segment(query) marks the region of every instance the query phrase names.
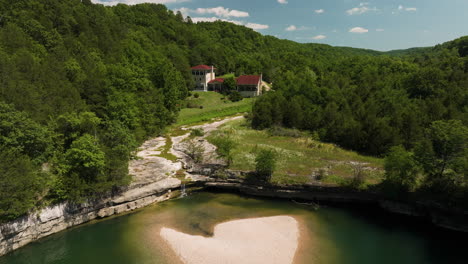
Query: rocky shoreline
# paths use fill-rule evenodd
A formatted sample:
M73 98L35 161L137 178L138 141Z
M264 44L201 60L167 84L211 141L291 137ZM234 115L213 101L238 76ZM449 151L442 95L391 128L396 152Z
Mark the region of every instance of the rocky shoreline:
M191 181L185 185L188 189L197 188L207 191L215 191L235 192L258 197L275 198L306 201L364 205L372 209L382 209L397 214L418 217L431 222L436 226L462 232L468 232L468 211L455 211L429 204L392 201L373 193L356 191L344 187L316 184L309 184L297 186L273 186L265 183L249 182L240 179L245 172L225 171L225 166L214 157L212 152L214 147L205 140L201 140L208 151L203 155L205 159L202 164L194 164L188 155L184 153L184 140L188 135L171 138L174 143L169 152L177 157L178 161L173 162L161 157L161 149L166 143L165 138L161 137L149 140L143 144L137 155L139 158L130 163L129 170L133 177L133 182L126 188L117 194L80 204L74 204L66 202L45 208L13 221L0 225L0 256L4 255L41 238L90 221L120 214L144 207L157 202L161 202L181 195L174 190L180 190L182 183L178 174L180 170L185 169L185 179ZM225 122L242 117L235 117L197 127L204 129L205 133L212 131ZM218 173L222 169L226 175L227 179L214 178Z
M180 189L181 180L170 178L158 182L134 189L130 189L117 196L88 202L76 205L66 202L43 209L39 212L28 215L0 226L0 256L4 255L19 248L39 239L64 230L90 221L124 213L147 206L156 202L161 202L169 199L173 197L171 190Z
M38 213L32 214L0 226L0 255L3 255L41 238L90 221L124 213L179 196L179 192L174 191L180 189L181 181L174 178L168 178L146 186L128 190L117 196L77 205L64 203L47 208ZM221 180L207 177L203 180L188 184L188 188L193 187L199 188L203 191L216 191L235 192L256 197L275 198L316 202L322 202L369 206L372 209L382 209L397 214L416 217L427 220L440 227L461 232L468 232L467 214L450 211L442 208L436 209L423 204L410 204L383 199L374 194L354 191L339 187L313 185L297 186L278 186L254 185L238 180Z
M454 231L468 233L468 212L464 211L458 211L423 203L412 203L390 200L377 194L366 192L362 192L336 186L307 185L295 186L282 186L254 185L240 181L232 180L228 181L209 181L204 184L205 190L212 191L225 191L234 192L259 197L298 200L313 202L320 202L340 204L357 205L368 206L370 210L375 209L382 209L391 213L412 217L417 217L424 221L427 221L438 227Z

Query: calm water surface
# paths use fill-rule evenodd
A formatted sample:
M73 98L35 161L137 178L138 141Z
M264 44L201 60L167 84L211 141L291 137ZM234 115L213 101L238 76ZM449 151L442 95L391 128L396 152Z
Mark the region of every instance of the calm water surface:
M426 226L409 222L405 219L384 215L368 214L361 210L327 207L315 211L310 208L287 201L265 200L244 197L232 194L206 193L197 193L185 198L166 202L149 207L135 213L86 225L48 237L0 258L0 264L52 263L57 264L93 263L104 264L128 264L179 263L178 259L159 237L159 231L162 226L174 228L180 231L196 235L212 235L213 226L221 222L234 219L281 215L291 215L296 217L302 225L300 245L296 257L296 263L339 264L343 263L376 264L455 263L466 263L467 236L461 234L445 232Z

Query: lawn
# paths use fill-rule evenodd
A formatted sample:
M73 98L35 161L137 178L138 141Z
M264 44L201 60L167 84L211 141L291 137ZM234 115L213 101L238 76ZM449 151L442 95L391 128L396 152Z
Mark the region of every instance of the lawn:
M250 112L254 98L245 98L238 102L231 102L224 95L214 92L198 92L199 98L192 96L186 99L188 105L189 105L193 108L185 108L180 111L176 126L179 126L193 124L210 121L211 119L216 118L234 115L238 113Z
M321 175L324 177L319 178L320 182L330 184L348 184L353 177L356 170L360 169L364 172L365 178L365 185L379 183L383 176L383 160L378 158L363 156L351 151L344 150L332 144L323 143L312 139L312 137L299 131L300 137L280 136L274 136L267 130L260 131L249 128L245 120L239 120L227 123L212 135L209 140L217 136L230 136L236 141L237 146L233 151L233 162L229 168L236 170L255 170L255 155L259 149L264 148L276 150L277 158L277 166L272 179L273 183L282 184L297 184L317 181L317 175Z

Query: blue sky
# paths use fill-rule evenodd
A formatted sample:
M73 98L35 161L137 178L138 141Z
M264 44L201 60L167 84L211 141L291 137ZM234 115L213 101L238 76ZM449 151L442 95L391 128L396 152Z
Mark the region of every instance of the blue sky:
M336 46L346 46L379 50L403 49L413 47L431 46L451 40L468 34L468 0L328 0L91 0L96 3L113 4L119 3L135 4L143 2L163 3L173 10L180 10L186 15L191 16L194 21L210 21L221 19L253 28L263 34L305 43L324 43Z

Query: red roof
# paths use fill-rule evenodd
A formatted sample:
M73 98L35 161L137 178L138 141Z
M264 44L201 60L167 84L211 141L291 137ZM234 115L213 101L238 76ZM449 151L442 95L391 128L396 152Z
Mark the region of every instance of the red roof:
M261 79L261 76L259 75L242 75L237 78L237 85L258 85Z
M215 83L224 83L224 78L216 78L214 79L207 83L210 83L208 84Z
M190 69L194 70L211 70L212 66L202 65L197 65L199 66L195 66ZM215 69L217 68L212 67Z

